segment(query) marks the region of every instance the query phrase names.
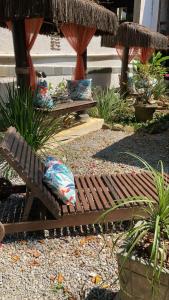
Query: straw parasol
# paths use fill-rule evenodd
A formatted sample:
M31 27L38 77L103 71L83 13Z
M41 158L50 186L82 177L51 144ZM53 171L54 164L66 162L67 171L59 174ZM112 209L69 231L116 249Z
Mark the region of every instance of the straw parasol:
M94 1L90 0L0 0L0 26L6 27L6 21L11 20L16 20L26 18L33 18L44 17L44 23L41 30L41 33L49 35L54 31L58 29L58 23L73 23L89 27L96 27L98 31L114 34L117 28L117 18L115 14L109 10L98 4Z
M61 34L59 30L60 25L64 23L72 23L89 27L95 27L98 33L106 33L113 34L116 32L118 23L116 15L102 6L98 5L95 1L89 0L0 0L0 27L6 27L6 21L12 21L12 31L15 55L17 79L18 83L26 85L29 84L29 65L26 47L26 41L24 20L28 18L43 18L43 23L41 27L40 33L48 35L58 32Z
M121 46L124 47L122 62L121 77L121 93L123 94L126 88L127 80L128 61L129 53L129 48L134 47L148 48L157 49L167 49L168 45L168 40L166 36L157 32L154 32L144 26L141 25L136 23L128 22L123 22L119 27L115 36L109 35L110 34L102 36L101 45L105 47L109 47L113 48L117 46Z
M168 45L168 42L167 37L162 34L158 32L154 32L149 29L146 27L136 23L128 22L124 22L118 28L116 36L107 35L103 35L101 44L105 47L113 47L117 45L123 46L126 47L140 47L147 48L162 49L166 49Z

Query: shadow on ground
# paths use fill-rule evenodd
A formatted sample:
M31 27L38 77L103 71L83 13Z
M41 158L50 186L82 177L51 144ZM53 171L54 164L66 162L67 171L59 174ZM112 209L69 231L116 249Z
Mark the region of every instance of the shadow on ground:
M86 300L116 300L117 298L117 293L115 293L112 291L108 289L100 288L93 288L89 293L85 299Z
M113 163L120 163L132 166L142 167L141 163L134 158L126 154L125 152L129 152L137 155L141 157L154 167L157 167L158 160L162 160L164 164L166 172L169 172L169 130L168 132L153 135L136 133L132 135L126 137L118 141L96 153L93 157L97 159L100 159L105 161L109 161Z

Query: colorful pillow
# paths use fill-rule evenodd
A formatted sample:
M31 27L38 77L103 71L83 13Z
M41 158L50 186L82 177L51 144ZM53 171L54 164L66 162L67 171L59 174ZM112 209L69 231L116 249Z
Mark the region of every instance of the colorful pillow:
M92 79L86 79L82 80L67 80L67 83L68 95L71 99L76 100L87 100L91 99L91 91Z
M49 92L48 88L47 81L43 79L40 79L37 84L37 92L34 100L34 104L36 107L52 109L54 105L53 100Z
M74 181L74 177L71 171L60 161L53 157L49 156L45 159L45 164L46 170L43 177L43 181L45 182L55 195L56 195L67 205L75 205L76 201L75 185Z

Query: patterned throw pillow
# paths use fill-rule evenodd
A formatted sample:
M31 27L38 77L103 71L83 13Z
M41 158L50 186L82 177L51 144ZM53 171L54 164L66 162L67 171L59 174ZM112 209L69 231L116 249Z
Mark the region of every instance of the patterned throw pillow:
M72 173L62 162L57 160L56 158L49 156L45 159L45 164L46 170L43 177L43 181L45 182L55 195L56 195L62 200L64 204L69 205L75 205L76 201L75 185L74 181L74 177Z
M40 79L37 84L37 91L36 96L34 100L34 105L37 107L42 108L46 108L50 109L53 108L54 105L53 100L49 92L47 82L45 79Z
M92 79L86 79L82 80L67 80L67 82L68 96L73 100L90 100L92 96L91 95L91 91Z

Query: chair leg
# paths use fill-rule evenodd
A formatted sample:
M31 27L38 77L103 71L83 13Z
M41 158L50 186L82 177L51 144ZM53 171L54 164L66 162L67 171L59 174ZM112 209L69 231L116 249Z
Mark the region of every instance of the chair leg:
M27 221L29 217L33 202L34 198L30 191L28 190L27 189L26 196L26 204L24 210L23 217L23 221Z
M2 241L5 235L5 231L4 226L0 221L0 243Z

